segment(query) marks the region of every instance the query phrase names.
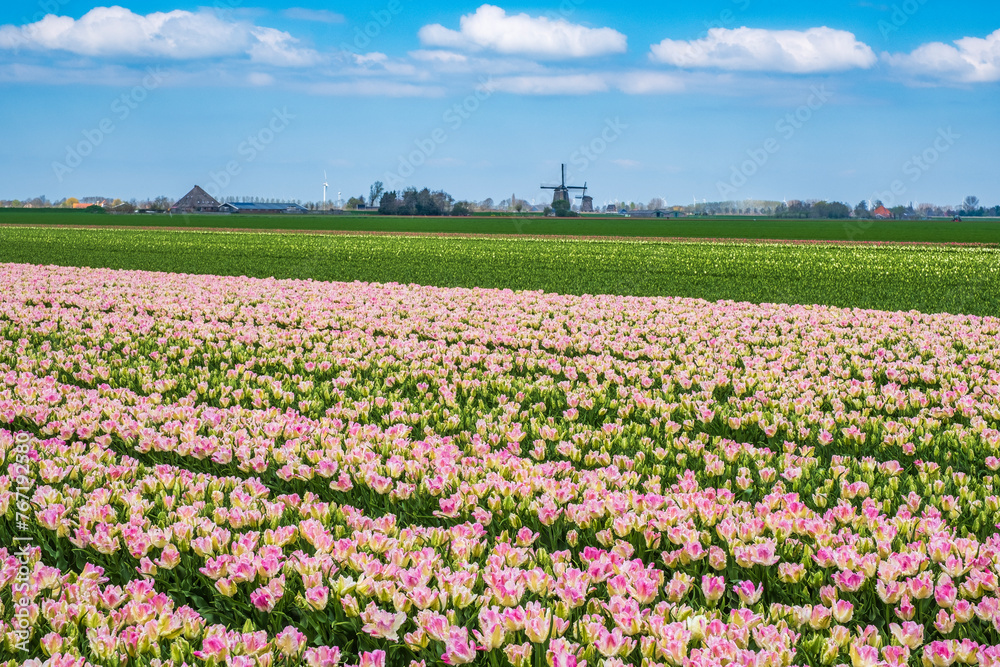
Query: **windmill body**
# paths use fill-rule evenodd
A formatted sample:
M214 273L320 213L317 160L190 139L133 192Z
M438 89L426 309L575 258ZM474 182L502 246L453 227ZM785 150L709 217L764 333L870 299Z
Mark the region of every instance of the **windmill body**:
M541 189L549 189L554 190L553 201L553 205L559 201L571 201L570 190L582 190L582 196L586 198L587 185L581 186L570 186L566 185L566 167L564 163L562 166L562 177L561 184L557 186L540 186ZM592 198L588 198L591 200L591 209L592 207Z

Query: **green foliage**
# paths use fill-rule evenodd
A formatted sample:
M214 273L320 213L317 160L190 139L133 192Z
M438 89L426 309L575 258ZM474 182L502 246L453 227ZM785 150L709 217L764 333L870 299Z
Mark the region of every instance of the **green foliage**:
M1000 250L993 248L918 247L857 245L733 243L668 243L519 239L464 239L456 238L151 231L147 230L88 230L0 227L0 261L208 274L346 281L395 282L445 286L503 288L578 294L607 294L696 297L712 300L814 304L894 310L1000 315ZM521 221L527 233L544 222Z
M570 202L566 200L557 200L553 202L552 207L555 212L556 217L574 217L579 215L572 211Z
M497 212L476 213L471 219L446 217L434 218L389 217L359 212L352 215L284 215L227 216L199 214L173 215L111 215L104 217L88 216L81 210L34 209L0 209L0 225L74 225L208 229L231 229L327 231L386 231L430 234L449 233L550 236L732 239L952 243L1000 244L1000 226L995 222L981 219L969 220L960 225L951 224L951 220L915 220L881 221L874 225L864 220L797 220L714 216L705 218L655 219L627 218L612 214L607 216L589 215L571 219L546 219L543 214L524 213L513 220L509 214ZM391 201L397 193L386 193Z
M442 191L431 192L427 187L419 191L415 188L408 188L401 193L391 192L385 193L382 197L378 212L383 215L426 216L441 216L448 215L452 211L454 199L448 194Z

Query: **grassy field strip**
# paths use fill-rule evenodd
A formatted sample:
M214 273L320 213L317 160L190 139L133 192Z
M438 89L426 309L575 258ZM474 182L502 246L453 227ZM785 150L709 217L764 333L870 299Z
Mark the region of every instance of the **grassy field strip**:
M788 220L739 218L695 218L672 220L650 220L616 217L588 217L568 219L552 219L536 215L454 218L405 218L366 215L350 216L318 216L130 215L101 215L78 211L61 211L0 209L0 225L70 225L183 228L372 232L410 232L434 234L466 234L606 237L720 238L836 241L956 243L1000 244L1000 221L980 219L956 223L941 221Z
M313 235L125 230L87 230L4 227L0 229L0 262L77 266L203 274L344 281L391 282L454 287L490 287L574 294L613 294L643 296L676 296L761 303L791 303L1000 316L1000 250L991 248L917 247L858 245L745 243L658 243L610 241L516 239L474 239L357 235Z

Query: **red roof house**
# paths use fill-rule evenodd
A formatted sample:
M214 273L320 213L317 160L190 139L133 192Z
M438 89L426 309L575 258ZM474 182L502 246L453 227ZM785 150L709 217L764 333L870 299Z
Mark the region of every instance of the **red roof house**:
M873 217L877 219L893 219L894 215L884 206L880 206L873 211Z

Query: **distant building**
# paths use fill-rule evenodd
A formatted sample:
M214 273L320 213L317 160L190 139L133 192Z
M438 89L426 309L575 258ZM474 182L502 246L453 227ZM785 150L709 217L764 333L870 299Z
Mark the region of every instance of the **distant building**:
M307 209L299 204L291 203L261 203L233 202L220 205L221 212L239 214L266 214L289 213L293 214L306 213Z
M679 211L669 210L633 210L631 213L631 217L640 218L675 218L680 217Z
M884 206L879 206L874 210L872 214L874 219L880 219L885 220L894 218L894 215Z
M605 209L607 213L616 213L618 212L616 204L608 204Z
M73 204L73 209L84 209L93 206L97 206L106 207L110 204L105 200L101 200L97 201L83 201Z
M220 203L200 187L196 185L190 192L183 197L170 208L171 213L216 213L220 211Z
M582 197L580 211L584 213L594 213L593 196L585 195Z

